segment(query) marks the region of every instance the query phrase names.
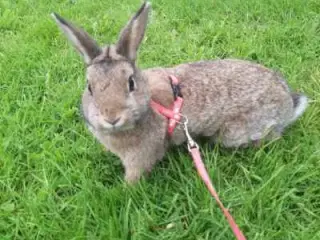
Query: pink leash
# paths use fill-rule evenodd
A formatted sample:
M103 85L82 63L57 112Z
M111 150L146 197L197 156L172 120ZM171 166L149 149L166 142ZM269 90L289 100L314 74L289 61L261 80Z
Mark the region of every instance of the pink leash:
M227 219L232 230L237 240L246 240L245 236L243 234L230 213L224 206L219 197L213 185L206 169L202 160L200 153L199 148L197 144L191 137L189 134L187 126L188 122L187 118L184 123L184 128L188 141L188 149L192 157L198 173L206 185L209 191L214 198L218 204L223 213Z
M168 130L169 135L171 136L175 128L177 123L183 124L183 128L185 132L186 136L188 140L188 149L193 159L195 165L197 169L198 173L206 185L209 191L214 198L218 204L223 213L227 219L232 230L237 240L247 240L243 234L230 213L224 206L219 197L211 181L207 171L202 160L198 145L192 138L189 133L187 125L188 124L188 120L186 116L181 115L181 111L183 103L183 97L177 97L173 103L172 110L168 109L157 103L151 100L151 106L153 109L169 119ZM173 84L176 85L178 84L178 79L173 76L169 76ZM182 116L184 118L184 122L180 122Z

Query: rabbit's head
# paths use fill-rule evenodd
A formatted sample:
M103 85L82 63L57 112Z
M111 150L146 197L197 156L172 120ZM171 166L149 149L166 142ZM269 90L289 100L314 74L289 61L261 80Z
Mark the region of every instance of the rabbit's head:
M97 126L109 132L133 128L136 122L142 119L143 115L148 111L150 98L149 88L147 82L141 71L135 65L138 49L145 33L150 5L149 3L144 3L135 15L131 19L122 31L116 44L111 45L101 48L98 45L86 32L54 13L52 15L59 26L70 41L83 57L86 67L87 88L83 96L89 101L93 109L91 114Z

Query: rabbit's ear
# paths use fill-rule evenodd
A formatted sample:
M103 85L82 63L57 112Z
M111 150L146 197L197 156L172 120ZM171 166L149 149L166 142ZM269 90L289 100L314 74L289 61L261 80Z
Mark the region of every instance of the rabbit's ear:
M90 64L91 61L101 53L101 50L97 43L84 31L81 29L76 27L71 23L64 19L56 13L52 13L51 15L69 40L83 57L86 64Z
M121 55L127 58L132 61L136 61L137 52L140 44L144 36L145 31L146 29L148 18L148 14L151 7L151 4L148 2L144 2L143 4L137 12L131 19L121 32L117 45L117 52Z

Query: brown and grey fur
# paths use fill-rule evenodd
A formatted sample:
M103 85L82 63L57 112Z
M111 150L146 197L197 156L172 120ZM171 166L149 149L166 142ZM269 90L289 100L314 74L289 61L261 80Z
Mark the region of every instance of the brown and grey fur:
M150 4L145 2L122 31L116 44L101 48L88 34L57 15L53 14L54 19L79 52L83 55L87 68L86 74L88 85L84 92L82 99L82 109L89 128L95 136L106 148L119 156L125 168L125 177L128 182L136 182L144 171L149 172L157 161L162 159L169 144L180 144L187 140L181 129L177 127L171 139L167 133L167 119L152 110L149 105L151 98L169 108L173 101L173 96L168 77L171 73L180 80L182 93L185 101L181 113L189 118L189 129L192 136L205 136L210 137L215 141L221 141L225 147L238 147L264 139L273 139L279 137L286 126L296 120L304 111L307 106L307 98L303 95L291 93L283 77L277 73L260 65L246 61L232 59L187 63L169 68L157 68L141 70L135 65L138 49L145 32ZM128 79L132 75L134 79L135 87L134 91L129 92Z

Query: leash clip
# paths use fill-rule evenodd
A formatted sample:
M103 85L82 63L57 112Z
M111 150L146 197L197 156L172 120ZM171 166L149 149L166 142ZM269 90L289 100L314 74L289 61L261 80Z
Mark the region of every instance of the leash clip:
M183 129L187 138L188 144L187 142L189 152L192 150L190 149L195 149L193 148L199 149L199 148L198 144L194 141L189 132L188 127L188 118L186 116L182 115L181 115L184 119L183 124L182 122L183 126Z

